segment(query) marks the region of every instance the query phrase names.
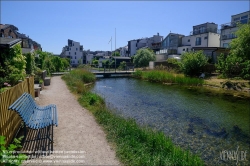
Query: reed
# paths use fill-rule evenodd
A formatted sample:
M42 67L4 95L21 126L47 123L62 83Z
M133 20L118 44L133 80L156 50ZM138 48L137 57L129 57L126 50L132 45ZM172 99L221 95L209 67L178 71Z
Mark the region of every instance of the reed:
M169 72L162 70L158 70L144 71L136 70L136 72L132 75L136 78L138 78L150 81L151 82L171 83L173 83L183 85L200 85L204 84L204 80L202 79L197 78L187 77L182 74L178 74L170 72Z

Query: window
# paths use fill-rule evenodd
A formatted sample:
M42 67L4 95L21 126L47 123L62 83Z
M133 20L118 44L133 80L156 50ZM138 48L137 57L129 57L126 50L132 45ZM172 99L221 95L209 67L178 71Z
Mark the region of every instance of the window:
M76 51L75 54L76 56Z
M188 53L188 48L186 50Z
M227 43L223 43L223 47L226 48L230 47L229 46L229 44Z
M248 20L248 15L243 16L241 17L241 21L239 21L243 24L247 24Z
M188 39L188 42L190 42L190 39Z
M185 51L185 48L183 48L183 51Z
M75 58L76 60L76 55Z
M239 21L240 20L239 16L238 18L234 18L234 21Z
M207 39L207 35L206 37L203 38L206 39Z
M76 48L76 52L78 49L79 48Z
M71 48L68 49L71 50Z
M70 56L70 51L69 54Z
M74 42L73 45L74 47Z
M197 37L196 40L196 45L201 45L201 37Z

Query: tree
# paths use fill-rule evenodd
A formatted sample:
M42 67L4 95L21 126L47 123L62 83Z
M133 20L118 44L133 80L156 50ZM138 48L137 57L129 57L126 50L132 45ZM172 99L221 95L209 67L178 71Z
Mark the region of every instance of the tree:
M2 87L3 83L3 81L6 82L10 83L8 84L14 85L18 83L18 80L22 80L25 78L26 72L25 70L26 66L25 56L22 55L22 51L21 46L19 43L11 48L1 51L0 58L0 88Z
M136 53L135 57L134 55L133 63L134 63L136 67L145 67L149 66L149 62L151 61L155 61L156 59L154 52L148 49L139 49Z
M199 74L204 66L207 64L208 59L205 54L204 55L202 51L199 51L195 52L185 52L182 56L180 64L179 64L181 69L184 73L186 75L193 76Z
M250 24L248 23L249 24L238 25L239 29L235 32L237 38L233 39L230 44L230 51L228 56L221 55L218 59L218 63L216 65L217 69L223 76L227 77L231 77L235 75L238 75L246 79L250 79Z
M112 56L120 56L120 53L118 52L114 52L113 51Z
M32 53L28 53L23 55L26 57L26 73L29 74L34 74L35 68L35 55Z

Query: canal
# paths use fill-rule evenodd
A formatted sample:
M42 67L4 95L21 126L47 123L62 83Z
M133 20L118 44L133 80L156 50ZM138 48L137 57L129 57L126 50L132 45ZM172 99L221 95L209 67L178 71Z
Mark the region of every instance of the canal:
M133 118L139 125L149 127L164 132L166 136L170 137L175 144L198 155L204 160L207 165L235 165L238 159L238 164L246 165L250 161L249 154L246 154L247 160L240 158L239 159L223 157L222 152L238 151L237 152L245 151L249 152L250 141L249 128L250 121L249 104L247 100L238 100L228 97L213 96L208 93L202 93L202 88L197 89L191 89L187 87L183 87L176 85L169 86L130 78L99 78L92 90L104 98L108 107L115 113L125 118Z

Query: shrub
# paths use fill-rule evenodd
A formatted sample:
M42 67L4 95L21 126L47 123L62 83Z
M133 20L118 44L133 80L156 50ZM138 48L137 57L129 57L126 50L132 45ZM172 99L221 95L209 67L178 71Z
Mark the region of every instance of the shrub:
M6 149L5 144L6 144L5 140L5 136L0 136L0 163L4 163L6 165L21 165L23 161L27 159L28 157L24 154L18 153L18 155L16 155L13 153L17 148L21 148L22 146L20 145L23 138L23 136L17 139L17 138L14 139L14 143L9 145Z
M193 76L198 75L201 71L202 73L202 68L206 65L208 60L205 55L204 55L202 51L197 51L199 52L185 52L182 56L181 62L180 65L181 70L183 71L185 75Z
M151 61L155 61L156 59L155 55L154 54L151 50L147 49L139 49L134 57L133 62L134 63L136 67L145 67L149 66L149 62Z

